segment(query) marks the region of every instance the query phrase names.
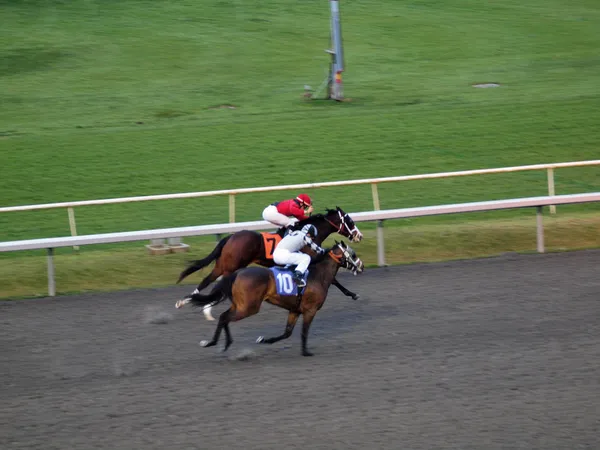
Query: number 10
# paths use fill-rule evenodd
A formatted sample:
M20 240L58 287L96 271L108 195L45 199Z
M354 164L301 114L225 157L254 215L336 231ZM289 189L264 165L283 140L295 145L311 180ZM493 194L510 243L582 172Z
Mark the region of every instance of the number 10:
M277 277L279 284L284 292L289 294L293 292L293 281L289 273L279 273L278 272Z

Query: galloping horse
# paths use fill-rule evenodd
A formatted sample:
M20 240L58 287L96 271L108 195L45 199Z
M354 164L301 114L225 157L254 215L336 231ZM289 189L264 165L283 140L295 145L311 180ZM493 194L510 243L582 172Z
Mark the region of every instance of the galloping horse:
M177 283L181 282L187 276L209 265L212 261L216 261L213 270L203 279L194 292L198 293L221 276L225 276L232 273L253 263L266 267L271 267L275 265L272 258L272 254L276 245L283 236L284 230L279 230L279 234L275 233L262 233L246 230L242 230L222 239L211 253L203 259L195 261L181 273ZM318 234L314 240L319 246L331 234L335 232L355 242L360 242L363 236L350 216L337 206L335 210L327 209L325 214L316 214L295 224L294 229L299 229L306 224L312 224L317 228ZM343 287L335 278L332 283L345 295L357 300L359 296ZM209 304L204 311L207 318L212 321Z
M216 346L223 328L226 335L225 352L233 342L229 328L229 323L258 313L263 300L289 311L286 327L282 335L270 338L259 337L256 343L271 344L287 338L291 335L299 315L303 314L302 343L302 353L305 357L314 355L307 348L307 338L310 325L317 312L323 305L326 299L329 287L332 283L339 268L343 266L356 274L364 271L364 265L353 250L344 243L337 243L315 262L310 268L306 287L303 292L297 292L293 285L290 272L278 270L276 275L273 269L258 267L248 267L237 271L219 281L211 293L207 295L197 294L176 303L176 308L180 308L189 303L198 307L219 303L227 299L231 300L232 306L220 315L216 330L211 341L203 341L199 343L204 347Z

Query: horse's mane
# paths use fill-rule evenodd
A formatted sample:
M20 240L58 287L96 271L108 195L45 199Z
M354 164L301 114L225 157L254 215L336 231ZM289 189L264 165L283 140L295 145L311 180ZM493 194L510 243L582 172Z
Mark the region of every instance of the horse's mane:
M320 213L312 215L306 219L299 221L294 224L294 229L299 229L303 226L307 224L314 224L315 222L319 222L325 220L325 215Z
M302 220L295 223L293 229L301 229L303 225L310 224L315 224L313 223L326 220L326 216L337 212L337 209L333 209L325 208L325 214L321 213L314 214L307 218Z
M322 248L326 251L322 254L318 255L311 259L311 263L309 264L309 268L315 266L323 261L334 248L338 246L337 240L336 242L337 243L330 247L324 248Z

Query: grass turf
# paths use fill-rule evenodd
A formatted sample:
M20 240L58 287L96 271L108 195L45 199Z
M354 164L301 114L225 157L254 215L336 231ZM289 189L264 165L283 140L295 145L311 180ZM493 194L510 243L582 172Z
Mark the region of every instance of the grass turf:
M600 5L592 0L557 1L505 0L492 5L472 0L346 1L341 6L346 65L344 84L348 102L305 101L302 95L305 83L315 87L323 80L328 61L329 15L327 2L310 0L295 3L229 1L177 2L151 1L2 1L0 5L0 154L2 206L349 179L592 159L600 156L600 57ZM545 173L529 173L398 183L379 187L383 209L546 194ZM82 208L75 210L80 234L226 222L226 197ZM66 210L0 214L0 241L69 235ZM372 210L369 186L312 190L318 210L338 204L348 211ZM593 192L600 186L599 168L563 169L556 173L557 193ZM237 220L257 220L265 204L293 193L279 192L238 197ZM420 225L480 223L481 214L419 220ZM574 214L599 211L596 205L582 205L567 209ZM473 83L498 82L499 89L475 89ZM508 214L517 221L531 213L515 211ZM0 255L15 264L22 254Z

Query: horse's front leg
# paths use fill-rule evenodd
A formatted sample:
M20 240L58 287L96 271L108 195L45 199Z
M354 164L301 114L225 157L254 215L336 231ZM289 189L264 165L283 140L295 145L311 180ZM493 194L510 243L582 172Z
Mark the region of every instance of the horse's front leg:
M303 324L301 337L302 347L302 356L313 356L313 353L308 350L307 345L307 340L310 326L315 315L316 311L307 311L303 312Z
M332 283L332 284L338 288L345 296L352 297L353 300L357 300L361 297L359 295L347 289L342 285L337 280L335 277Z
M259 337L256 342L266 344L272 344L281 340L286 339L290 337L293 331L295 325L299 316L299 312L290 311L289 313L285 330L283 334L279 336L271 338L265 338L262 336Z

